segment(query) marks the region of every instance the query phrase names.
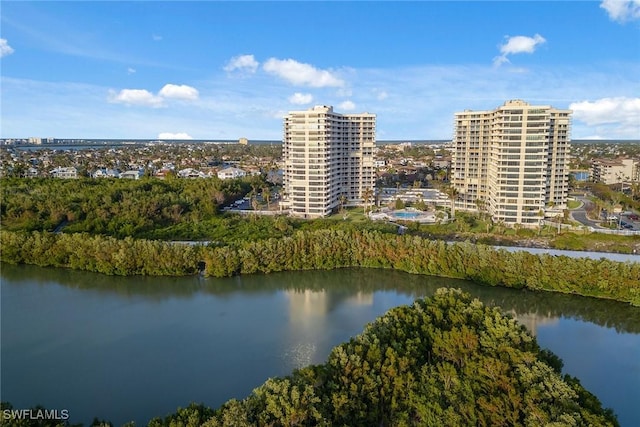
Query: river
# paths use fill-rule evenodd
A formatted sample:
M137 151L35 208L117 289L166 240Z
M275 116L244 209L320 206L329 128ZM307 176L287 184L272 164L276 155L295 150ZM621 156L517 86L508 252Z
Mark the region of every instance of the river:
M415 298L432 294L439 286L459 287L491 305L499 305L522 321L537 337L540 344L563 358L566 372L577 377L619 416L622 426L640 426L640 309L626 304L569 295L486 287L459 280L444 279L384 270L360 269L284 273L217 279L201 278L113 277L77 271L2 264L1 273L1 397L19 409L41 404L50 409L68 410L71 422L89 424L94 417L110 420L117 426L131 420L143 426L154 416L163 416L196 401L215 408L230 398L243 398L269 377L287 375L294 368L324 361L332 347L361 332L364 325L394 306L411 303Z

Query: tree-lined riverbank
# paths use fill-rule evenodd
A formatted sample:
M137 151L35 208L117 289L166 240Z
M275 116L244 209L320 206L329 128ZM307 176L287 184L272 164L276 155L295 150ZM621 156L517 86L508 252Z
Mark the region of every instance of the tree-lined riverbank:
M499 250L483 245L464 243L450 244L414 236L398 236L371 231L349 230L322 230L299 232L290 237L249 242L217 247L179 245L166 242L126 238L121 240L109 237L80 234L58 234L42 232L11 232L3 230L0 234L1 253L0 260L9 263L71 268L114 275L190 275L202 271L206 276L221 277L244 274L351 267L387 268L412 273L472 280L485 285L553 291L617 300L640 305L640 263L623 263L600 259L573 258Z

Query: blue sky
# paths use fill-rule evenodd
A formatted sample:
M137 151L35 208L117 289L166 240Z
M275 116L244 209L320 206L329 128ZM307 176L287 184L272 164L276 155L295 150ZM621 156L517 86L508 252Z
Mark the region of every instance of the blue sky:
M640 139L640 0L595 1L495 1L351 2L329 1L304 2L140 1L136 2L48 1L0 1L1 110L0 138L19 137L96 138L281 139L283 116L288 111L306 109L318 104L331 105L340 113L376 112L378 140L447 139L453 135L453 113L467 109L493 109L512 99L573 110L573 139Z

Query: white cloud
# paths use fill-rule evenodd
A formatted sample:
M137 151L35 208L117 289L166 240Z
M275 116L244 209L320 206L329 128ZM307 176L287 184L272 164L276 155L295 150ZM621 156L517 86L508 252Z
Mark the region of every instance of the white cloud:
M166 99L191 100L196 100L199 96L199 92L193 87L185 85L166 84L156 95L145 89L123 89L117 92L110 89L108 99L110 103L118 103L128 105L144 106L156 108L165 106Z
M194 100L198 99L199 94L198 90L190 86L182 85L167 84L159 91L159 96L166 98L186 100Z
M194 138L188 134L183 132L179 133L161 132L163 133L159 133L157 139L160 140L191 140Z
M15 50L9 45L7 40L2 38L0 38L0 58L12 54Z
M121 87L112 88L112 103L105 102L109 87L66 82L58 83L25 80L0 76L3 101L0 132L3 137L16 137L26 134L84 138L154 138L160 131L187 132L197 139L223 139L236 140L240 137L278 140L282 138L282 117L290 110L301 109L289 102L288 97L296 92L314 94L312 104L335 105L336 111L347 113L366 111L377 114L376 132L378 140L447 139L452 137L454 113L465 109L480 110L494 109L510 99L522 99L534 105L550 105L562 109L574 108L571 129L571 139L599 138L604 139L640 139L639 112L631 107L637 104L640 63L599 61L578 66L558 65L550 68L541 64L531 64L529 73L511 73L485 65L441 65L358 69L344 87L352 88L353 96L337 96L338 88L292 88L289 83L259 70L253 78L230 81L224 78L210 79L197 86L200 92L198 101L188 103L161 97L158 93L165 83L152 86L137 86L137 89L148 89L146 106L124 108L124 102L142 101L126 92L117 100ZM603 100L625 94L627 101L619 100L608 109L608 116L596 113L596 106L603 107ZM339 104L347 99L355 104L355 111L344 110ZM389 96L381 102L376 98L383 89ZM149 108L153 106L171 108Z
M568 108L573 110L573 116L574 120L584 123L595 131L593 135L590 139L613 139L617 138L628 139L640 139L640 98L614 97L610 98L603 98L592 101L583 101L571 103Z
M610 124L620 124L634 127L640 132L640 98L613 97L615 98L603 98L593 101L584 101L571 103L568 108L573 110L573 117L591 126L595 125ZM638 133L637 137L640 137Z
M625 23L623 22L640 19L640 0L603 0L599 7L605 9L611 19L618 22Z
M508 55L523 53L533 53L537 47L537 46L546 42L545 38L536 33L533 37L521 36L506 37L506 42L500 46L500 56L494 58L494 66L499 66L504 63L509 63Z
M124 89L117 93L113 90L109 91L109 102L114 103L120 103L128 105L132 105L145 106L157 108L163 106L163 98L155 95L146 90L140 89Z
M127 69L127 73L129 74L133 74L136 73L136 69L130 67Z
M338 109L345 111L351 111L355 109L357 107L356 106L352 101L348 100L343 102L338 105Z
M259 63L255 60L254 55L239 55L231 59L223 69L228 72L232 72L236 70L247 71L245 72L255 73L259 65Z
M287 81L292 84L300 86L321 87L340 87L344 85L344 81L339 78L329 71L318 69L309 64L299 62L292 59L279 60L275 58L271 58L264 63L263 68L267 73L273 74Z
M152 39L155 41L160 41L164 38L160 35L154 34L152 34Z
M293 104L300 105L310 104L313 100L313 95L308 93L304 94L298 92L288 98L289 102Z

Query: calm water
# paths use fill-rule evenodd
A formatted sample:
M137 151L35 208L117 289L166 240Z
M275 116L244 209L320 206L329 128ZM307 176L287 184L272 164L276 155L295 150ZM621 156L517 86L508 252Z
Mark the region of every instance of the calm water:
M623 426L640 426L640 309L624 304L563 295L483 287L471 283L380 270L350 269L325 272L301 272L223 279L183 278L120 278L73 271L1 265L1 397L19 409L41 404L51 409L68 409L72 422L90 423L94 416L120 424L132 420L143 426L154 416L163 416L193 401L215 407L231 398L243 398L270 376L287 375L293 368L324 361L333 346L362 331L364 325L390 308L411 302L419 296L430 295L440 286L460 287L492 305L498 305L513 313L536 334L541 345L551 349L565 361L565 371L580 378L583 384L618 414Z

